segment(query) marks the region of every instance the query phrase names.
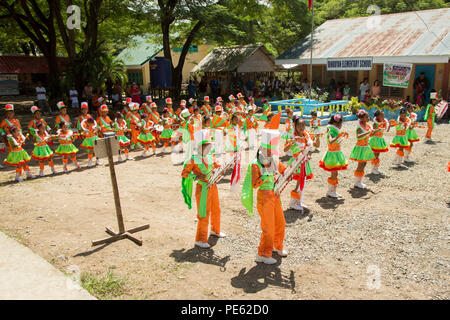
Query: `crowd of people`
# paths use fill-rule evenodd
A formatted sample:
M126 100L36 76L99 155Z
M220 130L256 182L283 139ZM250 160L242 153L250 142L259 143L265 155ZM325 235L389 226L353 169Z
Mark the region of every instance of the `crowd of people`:
M284 257L288 254L283 248L285 220L280 198L277 178L297 181L291 193L290 208L301 211L305 210L304 195L306 182L314 177L310 159L311 152L320 147L321 137L326 135L327 151L317 165L329 173L327 196L333 198L342 197L337 192L339 171L348 170L348 160L341 150L341 145L350 135L343 131L343 117L338 114L331 116L325 134L316 113L312 112L308 126L304 119L288 109L284 129L280 131L281 112L274 114L266 100L262 108L255 106L254 98L238 93L237 97L230 95L227 104L219 95L213 104L208 95L200 101L194 98L180 101L180 108L174 110L172 98L165 99L166 105L161 115L151 96L147 96L144 103L133 102L133 97L128 97L124 109L112 115L107 105L103 103L91 114L87 102L80 102L81 115L72 120L68 114L66 104L62 101L57 104L59 111L51 128L43 118L40 108L36 106L31 107L33 118L24 129L14 114L14 106L9 104L5 106L6 117L0 124L0 133L9 153L3 163L16 168L15 181L21 182L24 170L28 179L35 178L29 166L30 159L35 159L39 164L39 175L43 177L46 164L55 175L54 155L62 156L63 172L68 172L69 160L78 169L77 155L79 150L74 141L79 140L79 147L86 150L88 157L88 167L101 164L95 157L94 143L98 138L116 136L120 146L119 161L133 160L130 155L130 150L142 150L142 157L148 157L154 154L170 152L181 154L180 163L185 163L182 172L182 193L186 204L192 208L193 184L196 180L195 196L197 204L198 223L195 244L202 248L209 248L208 239L209 220L211 219L211 235L221 238L227 236L220 229L220 204L217 183L229 168L233 168L230 187L241 186L241 156L245 143L249 149L257 150L255 159L248 166L242 186L242 204L253 214L253 189L257 189L257 210L261 217L262 234L256 261L271 264L277 262L272 256L273 251ZM410 106L400 110L399 118L390 122L385 119L383 111L377 111L372 126L367 112L361 109L357 115L359 120L355 134L357 141L349 158L358 164L354 172L356 188L366 189L363 181L367 164L371 162L374 174L382 174L380 168L380 155L388 151L389 147L384 138L384 133L393 128L396 134L390 145L396 152L395 166L407 168L403 162L410 162L414 143L420 140L415 130L417 117ZM426 139L430 141L433 128L437 93L432 93L427 111L428 129ZM285 165L280 160L279 145L290 160ZM34 145L30 156L23 147L28 141ZM216 159L224 154L229 157L221 163ZM258 147L258 135L261 139Z

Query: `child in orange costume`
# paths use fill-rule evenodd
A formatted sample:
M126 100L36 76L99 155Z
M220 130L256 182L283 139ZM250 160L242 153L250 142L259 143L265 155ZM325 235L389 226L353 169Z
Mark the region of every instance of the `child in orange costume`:
M385 119L385 115L383 111L377 110L374 115L375 116L373 120L374 121L373 128L378 131L374 133L374 135L370 138L369 143L371 148L374 153L375 157L371 162L373 166L372 174L380 175L383 173L379 170L380 164L380 160L379 158L381 153L385 153L389 151L389 149L385 140L383 137L385 131L389 133L390 127L389 122Z
M366 110L361 109L357 115L359 119L356 131L356 139L357 137L356 145L353 149L349 159L358 163L357 168L354 173L355 179L355 188L365 189L366 185L361 182L365 174L364 170L368 162L370 162L376 158L369 144L369 139L377 132L382 129L373 130L369 123L369 115Z
M138 141L138 137L140 133L140 129L138 126L141 120L141 117L138 112L138 108L136 104L137 103L130 103L129 106L130 111L127 113L126 118L127 123L128 127L131 131L131 150L134 150L139 143Z
M337 187L339 182L338 177L338 171L348 170L348 163L341 149L341 143L343 138L348 138L348 133L341 131L343 123L343 119L341 115L337 114L330 118L327 130L327 136L328 150L323 157L321 161L319 161L319 166L326 171L331 172L331 176L328 179L328 190L327 197L338 198L342 196L337 193Z
M81 122L80 127L80 134L83 133L84 139L80 147L86 149L88 153L88 163L87 167L93 167L92 160L94 156L94 149L95 141L99 139L98 135L101 130L97 123L94 119L89 116ZM100 165L98 158L96 164Z
M155 125L159 125L161 121L161 117L157 110L158 108L157 104L154 101L151 105L151 113L149 114L149 118L154 124ZM157 145L160 141L160 138L161 132L156 130L155 127L151 132L154 137L155 137L156 141L155 141Z
M191 157L186 163L182 173L182 192L186 203L191 210L192 206L192 186L194 178L198 179L195 193L197 205L197 215L198 221L195 245L201 248L210 248L208 241L208 227L211 216L211 235L221 238L227 237L220 230L220 216L221 212L217 185L215 184L208 188L208 182L212 175L214 170L220 167L211 151L213 143L210 134L210 130L206 129L195 132L195 141L199 151Z
M320 145L320 139L322 134L321 131L321 121L317 116L317 112L312 110L311 114L310 127L310 131L312 138L314 141L314 147L319 149Z
M144 147L144 151L142 155L142 157L148 157L151 155L150 152L150 148L151 146L153 150L153 154L156 154L156 144L154 136L151 133L152 127L153 129L154 124L149 118L148 114L144 114L143 116L142 114L142 119L138 125L140 129L140 134L138 138L138 142L140 142Z
M9 152L10 150L10 145L8 142L8 137L11 133L8 128L17 127L19 130L21 134L22 132L21 126L19 120L15 118L14 107L15 106L11 104L7 104L5 107L6 114L6 118L1 121L0 126L0 145L3 144L0 148L3 150L1 152L6 152L6 147L7 145ZM3 168L2 164L1 166L0 164L0 168Z
M130 141L126 136L130 130L128 128L126 121L125 121L122 113L118 112L117 111L115 121L113 125L117 139L118 139L120 147L120 153L118 159L119 162L122 162L126 160L134 160L129 154L128 146L130 146ZM125 159L122 158L122 153L126 154L125 155Z
M402 108L397 122L393 120L391 122L394 127L395 125L396 135L390 144L391 148L398 148L396 157L393 163L395 165L398 167L407 169L408 167L403 164L404 155L404 149L409 148L410 144L407 137L407 129L411 126L411 122L407 115L407 110L404 108Z
M272 256L273 251L277 252L279 256L286 257L287 253L283 246L285 231L285 221L283 209L281 203L280 196L274 193L275 181L275 175L277 171L282 175L287 168L276 158L278 155L278 146L280 137L280 133L276 130L263 130L261 146L258 150L256 158L248 167L246 177L243 185L241 199L243 204L252 216L253 212L253 189L259 189L257 195L257 209L261 219L261 227L262 231L260 243L258 249L258 254L255 261L267 264L275 264L276 260Z
M48 145L48 143L53 137L46 131L47 125L41 121L36 124L36 130L34 134L35 140L35 147L32 153L32 158L38 161L40 166L40 171L39 175L42 177L44 174L45 161L47 161L50 167L53 174L57 173L54 167L54 163L52 159L53 157L53 152Z
M201 113L202 112L204 116L206 116L210 117L212 114L211 110L212 110L211 106L210 105L210 100L209 96L205 96L204 99L204 104L201 109Z
M73 145L73 141L77 139L72 130L70 130L68 124L65 122L60 122L59 124L60 128L57 133L59 140L60 145L58 147L55 151L55 154L62 156L63 168L64 172L69 172L67 167L69 160L69 156L77 169L81 168L77 162L76 154L79 150Z
M64 102L61 101L57 103L57 106L60 111L60 114L56 117L55 122L55 130L57 130L60 128L60 124L61 122L65 122L68 126L68 129L72 129L71 126L71 120L68 114L67 113L67 108L64 103Z
M431 92L430 95L430 103L428 104L424 118L425 121L427 121L427 132L425 136L425 141L431 141L432 139L432 132L435 126L435 121L436 113L435 106L437 103L438 96L437 92Z
M30 170L27 164L31 158L28 154L22 147L24 145L26 138L22 133L18 127L14 126L7 127L9 133L7 137L9 154L7 158L4 161L4 163L16 167L16 174L15 181L20 182L24 181L21 177L22 171L23 169L26 173L28 179L32 179L36 177L31 174Z

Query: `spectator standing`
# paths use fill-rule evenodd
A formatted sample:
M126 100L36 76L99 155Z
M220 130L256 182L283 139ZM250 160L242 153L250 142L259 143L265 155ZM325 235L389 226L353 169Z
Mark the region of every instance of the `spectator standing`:
M211 95L212 95L214 102L216 99L219 95L220 91L219 81L214 77L210 82Z
M121 85L119 81L116 81L116 82L113 88L112 99L113 109L116 110L122 103L122 89Z
M35 90L36 90L37 98L37 102L39 109L44 110L50 114L52 111L52 110L47 100L46 95L46 91L45 87L43 87L41 82L39 81Z
M135 102L141 104L141 92L140 88L137 84L133 82L132 86L130 90L130 94L133 102Z
M278 79L278 77L276 77L273 83L273 94L277 96L281 96L281 88L282 84L281 80Z
M251 79L249 78L245 85L246 93L247 97L253 97L254 95L254 88L255 82Z
M188 92L189 98L196 98L195 91L196 87L194 82L191 78L191 80L189 80L188 88Z
M303 91L309 91L310 86L307 78L304 78L302 83L302 87Z
M379 98L381 94L381 87L379 83L379 80L375 80L373 85L370 91L370 95L373 97L375 97Z
M91 113L94 109L93 108L93 104L92 100L93 96L93 88L91 85L91 83L87 83L84 88L83 91L82 96L88 103L89 108Z
M200 96L204 97L206 94L208 86L207 82L206 77L202 77L202 78L199 84L198 88Z
M365 97L367 92L370 92L370 84L368 82L368 78L364 78L364 80L361 84L359 90L359 97L360 101L365 101Z
M75 87L74 84L69 92L69 94L71 102L71 107L74 109L80 108L79 107L78 92Z

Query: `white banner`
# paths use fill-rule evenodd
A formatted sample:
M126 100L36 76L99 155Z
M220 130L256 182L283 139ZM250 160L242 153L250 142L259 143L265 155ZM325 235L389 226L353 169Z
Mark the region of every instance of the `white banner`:
M363 58L327 58L327 71L355 71L362 70L367 71L372 70L373 58L369 57Z

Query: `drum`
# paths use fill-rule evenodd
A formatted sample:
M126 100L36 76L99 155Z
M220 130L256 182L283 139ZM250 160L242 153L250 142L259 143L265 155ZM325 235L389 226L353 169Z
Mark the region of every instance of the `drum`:
M158 124L159 125L155 125L154 127L156 132L160 134L163 132L164 128L163 126Z

